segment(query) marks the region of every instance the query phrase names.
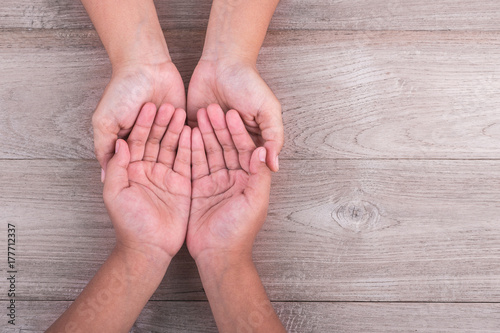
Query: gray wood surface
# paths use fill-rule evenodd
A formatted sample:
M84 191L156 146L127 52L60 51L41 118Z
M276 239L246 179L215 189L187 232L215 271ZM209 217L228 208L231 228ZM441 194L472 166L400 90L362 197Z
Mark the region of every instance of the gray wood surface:
M257 267L271 299L277 301L353 301L500 302L500 265L495 264L500 256L500 172L500 161L423 160L284 160L280 172L274 176L268 219L255 244L254 255ZM19 297L26 300L70 300L76 297L107 257L114 243L114 235L102 201L99 167L96 161L26 160L22 161L0 161L0 182L1 222L17 224L19 269L23 274L18 283ZM205 298L195 265L184 247L174 260L164 281L153 298L159 300L199 300ZM6 244L1 238L0 247Z
M259 58L258 69L282 103L286 137L280 172L274 175L269 216L255 243L254 259L273 304L288 332L498 332L500 327L500 48L500 1L426 0L405 1L281 0ZM18 269L17 292L17 327L7 326L5 312L0 311L0 332L42 332L70 305L105 260L114 245L114 234L102 200L99 165L94 159L90 117L111 75L109 60L80 2L65 0L1 1L0 21L0 221L5 230L8 222L16 224ZM165 278L131 332L216 332L215 325L194 263L184 246L172 262ZM160 0L155 2L171 55L187 84L201 53L211 0ZM7 308L5 266L0 264L0 306ZM6 248L6 233L0 235L0 248Z
M498 332L500 309L499 304L428 303L328 303L274 302L273 305L288 332L293 333L328 332L378 332L382 333L393 332L433 332L437 333L474 332ZM131 331L132 333L153 332L218 332L207 302L176 302L154 301L147 304ZM18 304L23 314L16 330L4 329L3 333L32 332L43 332L71 302L65 301L22 301Z
M290 31L270 33L261 52L258 65L262 74L283 105L286 143L281 157L297 159L351 158L423 158L498 159L500 153L500 35L492 32L365 32ZM110 77L110 63L94 31L43 31L0 33L0 74L3 84L0 90L0 135L3 142L0 149L0 158L8 159L29 158L94 158L90 117ZM165 35L171 42L172 56L187 84L202 49L203 35L201 31L176 30Z
M498 30L500 26L500 3L496 0L469 1L465 0L416 0L412 1L396 0L379 1L367 0L342 1L326 0L305 1L301 0L281 0L271 24L272 29L367 30ZM46 29L91 28L92 24L80 2L71 0L36 0L28 1L2 0L0 15L0 28ZM206 27L208 20L211 0L159 0L155 1L160 21L165 29L180 28L189 29Z

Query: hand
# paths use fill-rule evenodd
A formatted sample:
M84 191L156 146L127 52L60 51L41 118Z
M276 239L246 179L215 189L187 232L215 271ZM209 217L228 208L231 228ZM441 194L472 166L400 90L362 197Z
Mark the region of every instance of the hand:
M278 100L259 74L254 65L250 62L230 60L226 58L218 60L209 60L202 57L194 71L189 85L187 107L188 105L188 119L193 126L196 122L196 112L212 103L217 103L225 110L234 109L238 111L248 131L258 146L264 146L267 150L267 164L274 172L279 170L278 155L284 143L283 125L281 114L281 106Z
M106 170L106 165L114 153L114 146L117 138L126 138L130 132L144 103L151 102L159 106L165 103L171 104L175 107L185 109L185 89L181 76L168 56L159 63L147 64L127 63L113 68L113 76L104 93L93 116L92 120L94 131L95 152L103 170Z
M166 104L161 106L157 114L155 104L147 103L142 109L126 142L120 139L116 142L116 152L107 165L107 174L104 186L104 200L116 232L118 246L152 255L169 260L176 254L184 242L189 214L191 199L191 129L184 125L186 116L185 111Z
M256 148L236 110L228 111L226 117L219 105L211 105L206 109L200 109L197 118L199 128L192 129L192 201L187 236L187 244L189 252L196 261L206 257L210 258L214 255L230 255L250 257L254 240L266 217L270 191L271 173L265 162L266 148Z

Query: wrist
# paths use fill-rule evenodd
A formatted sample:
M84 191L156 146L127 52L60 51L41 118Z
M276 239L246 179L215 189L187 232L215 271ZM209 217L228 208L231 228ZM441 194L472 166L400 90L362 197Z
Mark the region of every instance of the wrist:
M212 6L204 45L201 60L216 62L223 61L243 62L254 64L256 63L260 45L256 45L256 41L252 40L252 36L247 33L244 20L245 18L242 14L242 1L238 0L214 0Z
M92 20L102 42L109 56L113 68L127 65L133 63L138 63L155 64L170 61L170 58L166 42L159 22L154 3L152 0L131 0L123 2L114 1L81 0Z
M218 40L214 40L209 43L206 42L201 56L199 61L204 61L211 62L218 65L231 65L240 64L255 67L257 62L257 54L245 52L245 50L243 50L236 45L231 45L223 41Z
M151 247L145 246L140 250L129 247L119 242L117 242L111 256L117 256L129 268L132 275L146 275L152 277L158 276L162 278L164 275L172 259L173 258L161 250Z
M167 62L171 62L171 59L165 39L161 30L157 31L152 30L151 27L138 27L136 32L135 37L124 43L119 47L112 49L111 46L108 50L109 57L112 65L113 71L118 71L124 68L145 65L156 65Z
M255 65L258 55L266 34L268 26L279 0L214 0L212 6L208 25L202 59L216 61L214 60L229 58L234 59Z
M254 267L251 251L209 251L207 250L197 255L195 259L196 264L201 276L207 275L208 276L219 276L228 272L229 271L237 271L244 270L249 267Z
M204 52L200 58L198 64L203 63L210 63L214 70L218 72L227 70L229 67L234 69L238 68L247 67L257 70L256 64L256 60L246 57L233 54L226 53L222 54L216 54L204 51Z

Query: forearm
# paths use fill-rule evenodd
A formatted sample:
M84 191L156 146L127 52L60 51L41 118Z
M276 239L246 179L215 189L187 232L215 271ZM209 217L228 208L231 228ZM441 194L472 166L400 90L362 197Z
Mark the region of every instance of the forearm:
M81 0L89 15L108 53L113 67L125 65L131 63L144 62L154 64L170 60L167 45L164 38L153 1L151 0Z
M226 57L236 57L244 61L255 63L260 49L264 40L268 27L279 0L213 0L207 31L203 53L203 58L207 60L215 60Z
M227 255L220 258L215 257L196 260L202 282L214 316L219 332L232 332L236 331L249 332L285 332L285 331L269 300L250 256L244 259L230 259Z
M138 252L123 250L117 247L75 301L55 323L46 332L70 332L74 333L85 332L104 332L108 333L121 332L128 332L139 315L145 305L160 283L171 260L161 260L150 257Z

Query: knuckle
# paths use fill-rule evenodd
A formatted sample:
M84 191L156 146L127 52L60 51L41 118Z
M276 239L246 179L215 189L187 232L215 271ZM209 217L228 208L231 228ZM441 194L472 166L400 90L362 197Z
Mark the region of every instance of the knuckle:
M236 150L235 146L231 144L222 144L223 150L226 152L231 152Z
M131 139L129 138L127 142L129 146L139 147L144 146L145 142L145 140L139 139Z
M162 149L168 152L175 152L177 148L175 145L169 144L168 144L165 143L161 145L161 149Z
M104 132L117 132L116 128L117 124L115 120L111 118L103 116L98 113L94 113L92 117L92 124L94 129L97 129Z
M179 163L185 165L190 165L191 162L189 158L181 156L177 156L176 161L176 163Z
M193 166L200 167L207 166L207 162L205 161L197 160L193 160L192 163Z
M222 152L222 149L219 147L206 147L206 153L209 154L218 154Z
M160 143L160 139L158 138L152 137L148 139L148 143L150 143L154 145L158 145Z

